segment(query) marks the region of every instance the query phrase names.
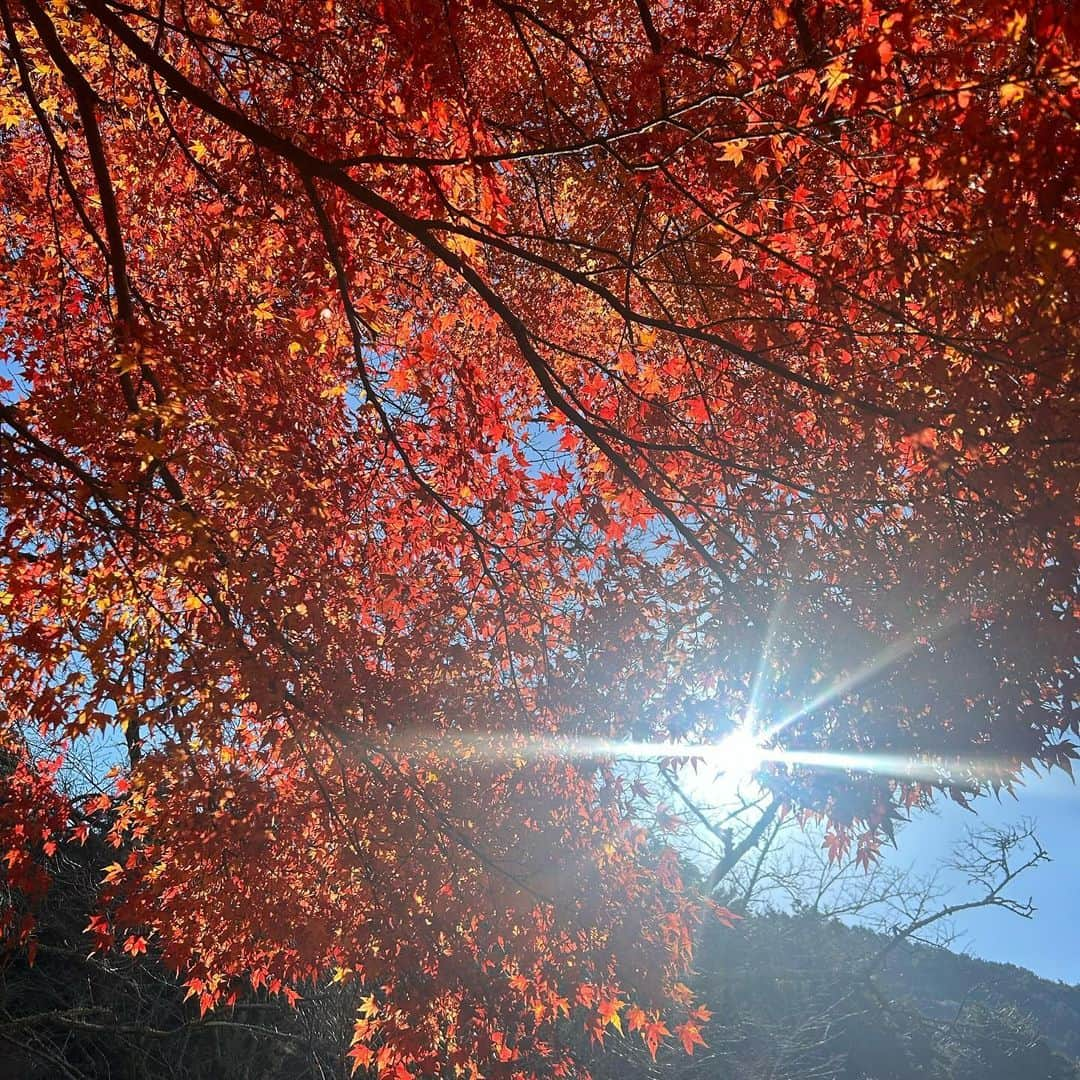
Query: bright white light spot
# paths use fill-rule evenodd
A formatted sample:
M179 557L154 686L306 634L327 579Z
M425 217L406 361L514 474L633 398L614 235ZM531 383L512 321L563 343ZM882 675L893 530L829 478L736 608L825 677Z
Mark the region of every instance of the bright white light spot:
M753 778L765 761L769 760L769 751L764 749L752 726L747 720L743 720L734 730L714 743L683 747L682 751L694 764L683 769L678 777L689 795L701 805L716 808L729 806L740 798L756 798L760 791Z
M718 769L728 780L737 782L748 778L757 771L767 755L754 733L747 726L739 726L717 744L715 751L715 761Z

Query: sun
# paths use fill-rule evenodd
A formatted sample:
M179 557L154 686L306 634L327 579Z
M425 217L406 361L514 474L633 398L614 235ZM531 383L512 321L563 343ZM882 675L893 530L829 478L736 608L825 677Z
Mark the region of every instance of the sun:
M737 800L740 796L756 792L755 777L761 767L769 758L769 752L763 745L760 737L749 723L742 722L715 742L682 748L692 760L702 762L704 767L695 766L684 773L682 779L692 796L712 806L725 806Z
M766 757L766 752L758 738L748 726L740 725L717 743L711 756L719 773L723 775L729 782L738 782L748 779L760 768Z

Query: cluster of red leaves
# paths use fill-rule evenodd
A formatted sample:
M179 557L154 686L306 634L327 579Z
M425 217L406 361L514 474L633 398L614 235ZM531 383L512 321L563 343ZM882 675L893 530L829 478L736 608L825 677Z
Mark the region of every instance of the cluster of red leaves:
M71 812L70 803L56 791L55 780L63 762L61 757L35 762L21 749L4 752L0 768L0 850L3 854L0 864L0 950L26 946L32 963L34 952L35 910L45 898L51 882L46 863L57 851L60 842L67 838Z
M764 666L771 713L796 712L835 676L842 687L787 729L790 745L966 758L992 749L1005 784L1025 762L1069 763L1061 732L1075 731L1075 547L1076 13L1060 2L796 0L770 5L573 2L168 3L147 10L103 1L0 0L9 60L0 77L0 209L7 236L0 269L2 552L0 690L9 714L60 738L122 729L128 743L97 940L160 950L207 1009L249 983L294 995L312 978L358 979L367 991L352 1059L385 1075L566 1073L565 1024L697 1046L702 1018L682 985L701 908L642 825L668 826L606 760L536 757L539 738L707 738L744 707ZM926 797L920 786L862 774L778 770L771 782L790 805L829 818L837 852L854 841L869 860L891 814ZM962 794L979 780L961 768L940 784Z

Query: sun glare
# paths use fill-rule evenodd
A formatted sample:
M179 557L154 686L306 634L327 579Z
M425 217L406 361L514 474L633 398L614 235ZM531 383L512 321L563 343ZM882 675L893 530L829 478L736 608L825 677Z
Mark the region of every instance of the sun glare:
M739 726L717 744L714 753L717 770L730 781L736 782L749 778L761 765L767 756L758 739L748 726Z

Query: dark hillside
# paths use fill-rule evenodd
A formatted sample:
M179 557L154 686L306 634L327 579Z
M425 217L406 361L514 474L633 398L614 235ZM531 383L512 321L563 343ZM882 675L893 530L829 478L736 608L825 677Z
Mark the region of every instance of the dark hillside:
M653 1063L635 1038L610 1037L603 1054L582 1046L596 1080L673 1077L689 1080L1080 1080L1080 988L1044 980L1025 970L887 938L816 916L771 914L745 920L734 929L709 928L699 946L696 993L713 1013L703 1032L708 1045L689 1058L669 1040ZM347 1076L344 1060L356 1002L354 988L310 989L296 1011L263 992L201 1018L196 1004L154 959L90 955L82 929L94 888L86 866L73 856L42 914L36 965L12 955L0 969L0 1076L39 1080L172 1080L277 1080ZM569 1042L582 1039L575 1023L564 1032Z

